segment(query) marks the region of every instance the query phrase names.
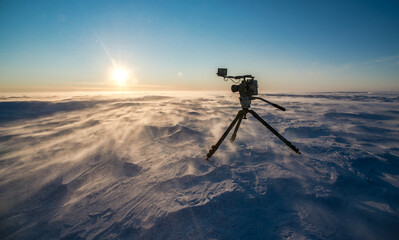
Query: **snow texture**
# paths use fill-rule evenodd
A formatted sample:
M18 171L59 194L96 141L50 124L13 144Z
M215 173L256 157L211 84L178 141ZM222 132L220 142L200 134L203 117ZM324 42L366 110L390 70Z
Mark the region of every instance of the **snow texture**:
M242 122L236 141L230 144L228 137L208 163L204 158L209 149L219 138L233 119L240 108L237 95L232 93L208 93L142 92L126 94L85 93L67 94L58 93L29 95L5 94L0 97L0 239L291 239L397 239L399 234L399 98L397 94L351 93L277 94L259 95L287 108L285 113L261 102L254 101L251 108L301 150L302 155L295 154L252 116Z

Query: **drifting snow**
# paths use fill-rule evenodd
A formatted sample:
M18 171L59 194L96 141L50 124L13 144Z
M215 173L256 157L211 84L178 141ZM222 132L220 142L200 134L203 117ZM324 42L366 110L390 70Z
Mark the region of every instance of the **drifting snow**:
M101 94L2 95L0 102L0 239L62 238L175 239L393 239L399 235L399 101L398 95L361 93L280 94L260 95L285 107L288 111L282 112L256 100L252 105L253 109L302 151L301 157L295 154L250 115L243 121L234 144L226 140L208 163L204 160L207 152L223 133L239 109L238 96L231 94L175 93L159 93Z

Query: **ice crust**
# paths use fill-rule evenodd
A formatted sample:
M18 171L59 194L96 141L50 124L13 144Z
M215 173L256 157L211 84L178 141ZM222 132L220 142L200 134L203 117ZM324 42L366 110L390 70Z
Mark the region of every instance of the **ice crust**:
M222 134L240 109L237 95L232 93L160 92L136 92L120 94L93 93L43 94L3 94L0 99L0 239L296 239L396 239L399 235L399 100L398 94L380 93L320 93L298 94L265 94L259 95L288 109L284 113L256 100L251 107L255 111L301 150L302 155L298 156L251 116L242 122L236 140L232 145L228 137L209 162L205 161L206 153Z

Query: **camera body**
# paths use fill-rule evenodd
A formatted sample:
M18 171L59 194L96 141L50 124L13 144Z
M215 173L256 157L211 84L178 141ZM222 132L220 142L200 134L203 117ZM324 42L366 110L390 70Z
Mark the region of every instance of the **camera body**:
M240 94L240 96L247 96L258 95L258 84L257 80L251 79L247 80L243 80L240 84L236 85L232 85L231 88L232 92L239 92Z

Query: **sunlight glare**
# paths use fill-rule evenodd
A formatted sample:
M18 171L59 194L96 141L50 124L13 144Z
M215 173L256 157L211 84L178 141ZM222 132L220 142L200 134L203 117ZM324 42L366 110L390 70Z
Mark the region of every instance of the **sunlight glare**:
M115 68L112 74L112 80L114 80L119 84L117 85L122 86L126 84L126 80L128 79L128 71L124 69L120 68Z

